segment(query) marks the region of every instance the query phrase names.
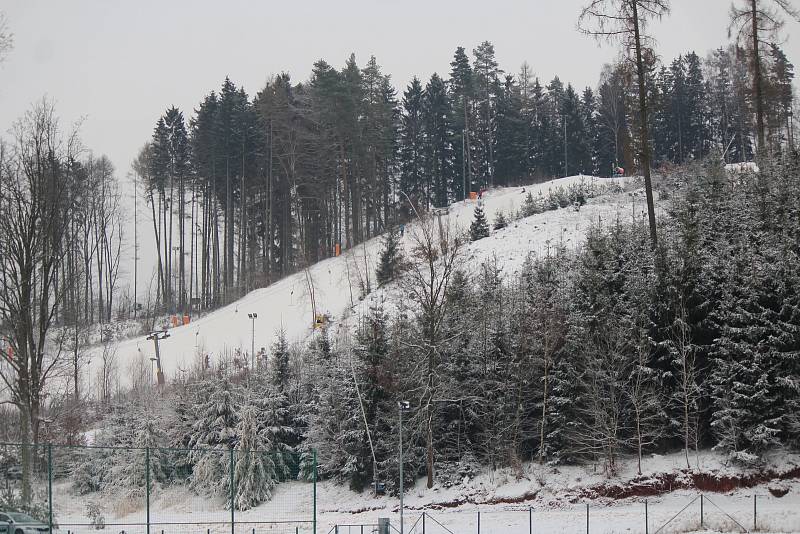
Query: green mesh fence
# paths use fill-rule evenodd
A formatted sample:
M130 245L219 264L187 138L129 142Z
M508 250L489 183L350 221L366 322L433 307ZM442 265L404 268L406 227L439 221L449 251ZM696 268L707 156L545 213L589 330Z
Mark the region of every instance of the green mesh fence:
M30 445L0 443L0 514L25 513L37 521L40 532L46 533L51 526L65 534L86 534L99 531L130 534L256 534L260 533L289 534L311 533L316 531L316 455L312 452L302 454L286 451L253 451L223 448L208 449L148 448ZM0 533L17 534L13 523L0 517Z

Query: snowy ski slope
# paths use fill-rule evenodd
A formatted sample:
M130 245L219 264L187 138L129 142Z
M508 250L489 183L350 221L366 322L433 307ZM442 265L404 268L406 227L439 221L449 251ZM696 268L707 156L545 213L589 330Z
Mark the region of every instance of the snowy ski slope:
M265 288L256 290L230 305L193 320L190 324L169 329L170 337L160 343L162 364L168 380L183 369L188 369L199 362L202 354L209 354L212 360L222 354L231 357L237 349L250 354L252 323L247 314L256 312L254 339L256 352L272 343L278 330L283 328L289 341L303 340L311 336L313 317L309 288L309 278L314 289L317 312L330 315L333 333L347 325L341 320L349 316L356 316L375 298L386 298L384 290L374 291L359 304L359 280L365 280L368 271L373 288L375 267L381 248L382 238L378 237L347 251L340 256L319 262L307 270L285 278ZM624 194L598 197L590 200L579 212L570 207L540 214L514 222L510 226L466 247L467 264L477 266L482 259L494 254L505 271L510 273L519 268L529 252L542 253L552 243L562 240L567 247L578 246L590 224L618 216L630 218L633 211L642 214L641 195ZM573 176L534 185L496 189L484 194L482 202L487 218L491 222L499 209L507 213L518 211L528 192L546 195L548 190L594 179L606 183L625 180ZM130 380L130 365L138 360L143 361L149 366L149 360L154 354L153 344L142 336L119 342L115 349L122 387ZM452 205L446 216L452 226L468 228L473 216L475 200ZM88 368L91 378L95 377L101 361L100 357L92 357ZM412 223L407 225L403 245L408 246ZM99 356L101 348L95 348L94 355Z

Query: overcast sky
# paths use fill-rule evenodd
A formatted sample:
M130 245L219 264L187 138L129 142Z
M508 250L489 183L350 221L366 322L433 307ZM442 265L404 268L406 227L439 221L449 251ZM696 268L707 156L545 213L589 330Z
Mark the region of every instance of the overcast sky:
M514 73L526 59L540 78L547 81L555 75L578 86L595 85L602 65L617 53L610 45L601 46L576 31L576 17L585 0L304 0L285 1L125 0L0 0L0 9L5 10L15 38L15 48L0 69L0 132L4 132L34 101L46 95L56 100L57 110L66 124L84 116L82 134L86 147L110 157L123 177L136 151L149 136L160 113L173 103L189 116L204 94L219 87L226 74L253 96L270 75L288 71L295 81L308 79L313 61L323 58L338 68L352 51L362 66L372 53L400 91L414 74L424 79L436 72L446 75L454 49L460 45L472 50L483 39L493 42L501 68ZM662 58L668 59L687 50L695 50L701 55L727 41L727 14L731 0L674 0L671 18L652 26ZM798 23L786 25L788 58L797 61L800 56L800 38L793 39Z
M15 48L0 69L0 137L36 101L45 96L54 99L65 130L82 117L81 135L87 148L111 158L121 178L125 177L140 146L150 137L156 120L168 106L177 105L188 116L206 93L219 87L227 74L253 96L270 76L287 70L296 82L308 79L313 62L322 58L339 68L353 51L362 66L373 53L385 72L390 74L400 92L414 74L426 80L434 71L446 76L454 49L460 45L470 51L485 39L494 43L498 60L503 70L516 73L524 60L545 83L557 75L579 87L595 86L603 64L617 56L617 48L597 43L576 31L576 18L585 0L223 0L0 0L15 38ZM701 55L727 42L727 15L731 0L672 0L672 16L650 28L659 42L658 53L667 61L690 49ZM145 292L156 262L148 211L140 206L139 292ZM785 48L791 61L800 61L799 23L789 23L785 30ZM132 282L131 260L122 264L123 286ZM130 222L125 257L133 259ZM130 221L133 201L127 203Z

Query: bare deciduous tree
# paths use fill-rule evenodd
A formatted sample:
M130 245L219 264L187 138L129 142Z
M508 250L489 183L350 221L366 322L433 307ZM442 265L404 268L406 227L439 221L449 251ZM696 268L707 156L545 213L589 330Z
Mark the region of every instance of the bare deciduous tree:
M415 371L418 375L417 388L409 393L416 397L418 409L415 415L417 426L425 435L427 487L432 488L434 481L433 422L440 399L440 353L443 341L443 324L448 307L447 292L452 276L460 267L462 240L448 223L437 222L432 214L422 215L409 234L412 246L410 269L402 283L404 288L417 308L417 318L421 331L421 337L417 343L409 343L415 358Z
M4 12L0 12L0 63L5 60L8 54L13 48L13 35L9 29L6 16Z
M679 304L677 316L672 329L670 350L678 384L677 401L682 413L681 429L684 446L684 451L687 468L690 468L689 449L691 442L696 442L697 424L697 406L700 396L700 388L697 382L699 373L696 350L691 340L691 332L686 309L682 301Z
M101 402L108 404L111 400L115 388L118 384L118 376L119 366L117 360L117 344L109 339L103 342L101 355L101 365L97 372L97 395Z
M22 414L21 438L26 442L38 443L43 399L49 381L58 370L65 347L64 335L52 335L51 331L67 289L58 283L65 256L72 245L67 223L72 216L73 206L62 192L69 187L70 175L68 162L73 161L80 146L74 133L66 139L62 137L52 103L43 99L13 126L14 146L0 163L0 213L15 215L0 217L0 322L13 349L14 359L0 369L0 377L10 391L12 400ZM31 495L30 482L31 461L29 448L24 448L23 461L23 499L28 503Z

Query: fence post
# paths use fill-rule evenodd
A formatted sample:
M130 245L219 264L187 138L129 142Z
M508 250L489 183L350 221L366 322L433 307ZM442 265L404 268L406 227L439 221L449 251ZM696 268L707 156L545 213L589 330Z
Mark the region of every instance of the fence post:
M422 526L423 534L425 534L426 530L426 524L425 526L426 520L426 512L423 512L422 517Z
M532 507L529 507L529 534L533 534L532 523Z
M481 528L481 515L479 510L477 513L477 534L480 534Z
M589 534L589 503L587 503L586 506L586 533Z
M753 531L757 530L757 495L753 494Z
M317 530L317 474L318 476L317 467L317 453L315 448L312 453L313 465L313 534L316 534Z
M648 501L646 498L644 502L645 508L645 534L649 534L649 527L648 506Z
M150 471L149 467L150 461L150 448L146 446L145 451L146 452L145 456L146 486L146 534L150 534Z
M231 534L235 534L235 496L234 457L234 450L232 446L229 450L230 476L230 499L231 521Z
M49 527L48 534L52 534L53 528L53 507L52 500L53 502L52 483L52 447L51 443L48 443L48 449L47 453L48 459L48 505L49 523Z
M704 496L702 493L700 496L700 524L701 528L704 528Z

